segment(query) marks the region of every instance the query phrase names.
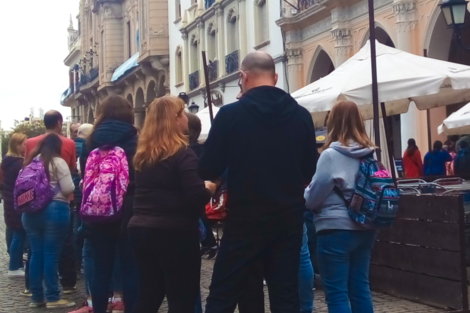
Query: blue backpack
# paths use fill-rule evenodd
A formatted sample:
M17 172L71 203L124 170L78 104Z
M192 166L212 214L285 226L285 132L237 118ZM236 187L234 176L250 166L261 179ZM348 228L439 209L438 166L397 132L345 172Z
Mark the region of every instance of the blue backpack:
M351 199L346 200L341 190L335 186L334 190L344 201L351 219L365 228L370 229L381 229L391 227L397 216L400 196L399 191L390 175L383 165L383 164L376 160L371 155L361 159L358 173L356 179L355 190Z

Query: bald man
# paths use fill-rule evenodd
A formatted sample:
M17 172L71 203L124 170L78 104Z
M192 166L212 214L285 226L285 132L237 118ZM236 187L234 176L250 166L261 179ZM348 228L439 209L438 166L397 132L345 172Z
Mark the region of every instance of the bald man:
M222 107L214 121L200 160L200 176L206 180L215 180L228 170L227 217L220 249L216 260L206 309L207 313L233 312L237 303L247 288L247 279L253 275L253 268L264 272L259 275L265 277L269 288L271 312L299 313L298 278L300 249L302 242L304 202L304 187L309 184L315 171L318 154L316 147L314 127L310 113L300 106L289 94L275 87L278 79L273 58L264 52L252 52L246 56L241 65L239 83L242 92L239 101Z

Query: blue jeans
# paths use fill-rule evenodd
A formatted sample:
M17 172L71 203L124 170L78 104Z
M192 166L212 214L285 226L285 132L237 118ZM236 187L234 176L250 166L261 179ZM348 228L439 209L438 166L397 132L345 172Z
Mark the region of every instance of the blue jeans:
M314 295L313 291L314 281L314 273L310 256L308 244L307 228L304 223L303 229L302 246L300 255L299 278L299 287L300 309L300 313L310 313L313 311Z
M24 267L23 260L23 250L24 244L26 237L26 232L23 230L12 230L13 234L10 246L9 247L10 258L9 269L10 271L14 271Z
M98 227L92 229L92 233L89 239L92 249L94 268L94 274L91 291L92 291L93 308L95 313L105 313L107 309L110 287L112 281L115 264L116 252L117 248L119 252L118 257L121 263L121 270L123 285L123 301L125 304L125 313L132 312L139 293L139 270L133 249L128 238L117 238L104 231L100 231Z
M70 212L68 204L60 201L52 201L45 209L37 213L27 213L23 214L22 219L23 224L29 239L32 252L29 270L30 276L30 290L32 293L32 301L35 303L40 303L44 301L53 302L60 300L60 293L58 281L58 268L59 258L70 223ZM46 287L46 294L44 298L43 279Z
M371 253L376 237L376 231L361 231L334 230L318 235L318 260L325 292L326 301L328 305L329 313L373 313L372 299L369 284L369 273Z

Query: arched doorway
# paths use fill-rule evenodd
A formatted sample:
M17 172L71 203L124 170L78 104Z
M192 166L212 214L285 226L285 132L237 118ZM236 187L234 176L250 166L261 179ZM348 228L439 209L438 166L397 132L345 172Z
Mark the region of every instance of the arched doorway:
M152 79L149 84L147 88L147 95L146 100L148 105L149 104L153 102L153 101L156 97L156 93L155 89L156 85L154 81Z
M322 49L320 48L319 52L318 53L314 59L314 63L310 78L310 83L315 81L321 78L326 76L332 72L333 72L335 68L333 63L331 59L327 53Z
M431 19L428 32L427 42L425 42L425 48L427 48L427 56L432 58L461 64L470 65L470 51L463 50L453 39L453 29L448 27L439 7L436 7L435 11ZM448 139L445 135L439 135L437 132L438 125L442 124L443 120L465 105L467 103L459 103L443 107L434 108L430 110L430 117L431 141L440 140L444 142ZM470 13L466 10L466 24L462 31L462 37L463 41L466 46L470 45Z
M144 99L144 93L141 87L137 91L135 98L135 103L134 107L135 117L134 122L136 127L140 129L143 127L144 122L145 118Z

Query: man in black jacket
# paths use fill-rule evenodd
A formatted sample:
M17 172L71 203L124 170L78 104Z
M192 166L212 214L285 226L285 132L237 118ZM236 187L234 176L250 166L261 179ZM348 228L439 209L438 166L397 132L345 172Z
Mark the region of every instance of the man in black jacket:
M270 292L271 312L299 313L298 280L299 258L302 238L304 203L304 187L310 182L315 170L318 154L316 148L314 125L309 112L298 104L289 94L275 87L278 78L272 57L264 52L251 52L243 61L240 72L241 97L239 101L222 107L214 121L200 160L200 176L206 180L218 179L228 169L228 214L224 230L224 234L216 261L206 309L207 313L233 312L238 301L246 289L247 279L252 274L253 268L264 268L264 273Z

